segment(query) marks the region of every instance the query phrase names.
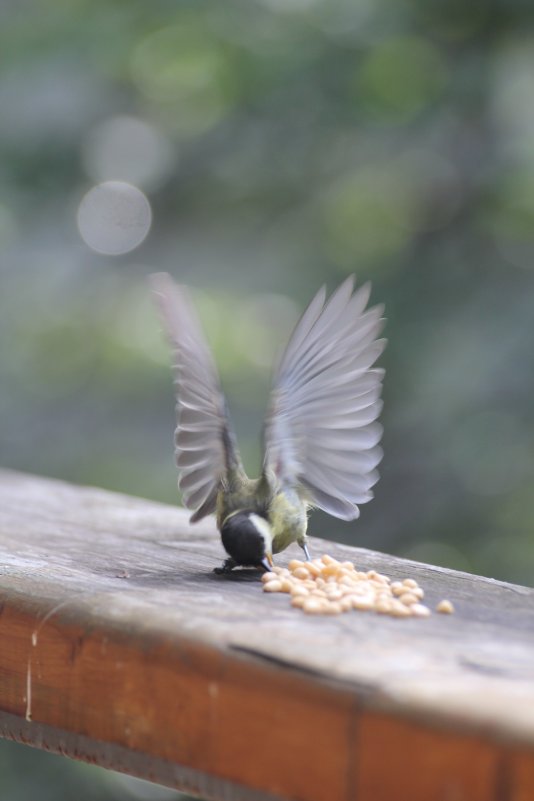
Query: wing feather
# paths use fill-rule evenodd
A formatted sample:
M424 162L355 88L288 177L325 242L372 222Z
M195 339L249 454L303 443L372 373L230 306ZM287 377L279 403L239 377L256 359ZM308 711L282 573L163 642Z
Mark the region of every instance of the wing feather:
M234 438L215 366L186 289L176 285L168 274L160 273L151 276L151 284L159 305L165 330L173 348L177 425L175 433L175 456L179 474L178 485L182 493L184 504L194 512L190 520L194 522L215 511L217 494L229 465L234 466L240 464Z
M378 445L383 429L377 421L382 407L380 397L384 370L373 366L385 347L385 340L378 338L383 326L383 306L366 309L370 293L369 282L354 291L354 278L350 277L342 283L327 301L324 288L318 292L297 324L276 371L269 412L265 426L265 463L277 476L280 482L299 488L310 502L337 517L351 520L359 515L358 506L374 497L371 489L378 480L377 466L382 458L382 451Z

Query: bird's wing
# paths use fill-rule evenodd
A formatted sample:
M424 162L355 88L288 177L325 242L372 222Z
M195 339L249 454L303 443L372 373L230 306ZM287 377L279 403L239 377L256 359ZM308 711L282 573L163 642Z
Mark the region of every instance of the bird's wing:
M340 286L327 302L324 287L317 293L295 328L276 372L264 433L265 445L265 467L273 471L280 483L297 487L310 503L337 517L348 520L359 517L358 505L372 499L371 487L379 480L376 468L382 457L379 442L383 428L376 422L382 407L380 396L384 370L372 367L385 345L385 340L377 338L383 327L383 307L377 306L366 310L371 285L366 284L355 290L352 276Z
M186 507L194 511L190 521L194 522L215 511L217 494L229 469L238 469L241 465L224 398L215 366L187 291L183 286L177 286L167 273L159 273L151 276L151 284L159 305L165 330L173 348L173 363L175 383L177 426L175 433L175 454L179 475L178 484Z

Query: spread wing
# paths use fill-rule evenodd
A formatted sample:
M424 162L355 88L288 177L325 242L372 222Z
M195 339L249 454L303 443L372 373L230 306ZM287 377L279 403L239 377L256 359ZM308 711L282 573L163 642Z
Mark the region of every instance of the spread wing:
M378 479L377 466L383 456L379 445L382 429L377 421L382 405L380 398L384 370L372 367L385 345L385 340L377 339L383 327L383 307L379 306L366 310L371 285L367 284L354 291L354 280L351 276L340 286L327 302L324 288L317 293L295 328L276 372L270 407L265 426L265 466L274 471L280 483L297 487L310 503L337 517L348 520L359 517L358 505L373 498L371 489Z
M183 286L177 286L168 274L160 273L151 276L151 284L157 299L166 333L173 348L173 363L175 383L177 426L175 433L175 454L179 475L178 484L186 507L194 511L190 521L194 522L215 511L217 495L228 469L238 467L240 462L216 368L187 291Z

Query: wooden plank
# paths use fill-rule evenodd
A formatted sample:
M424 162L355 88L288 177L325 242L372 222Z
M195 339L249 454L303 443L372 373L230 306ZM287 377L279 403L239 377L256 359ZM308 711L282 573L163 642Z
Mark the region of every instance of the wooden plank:
M311 542L315 553L327 552L395 577L414 576L425 589L430 605L445 596L454 600L458 614L421 620L392 619L368 613L351 613L335 618L310 618L290 607L286 596L263 595L254 570L222 578L210 572L223 556L217 533L209 521L190 528L183 510L92 489L6 472L0 472L0 733L193 791L210 798L375 799L396 797L506 801L524 801L534 784L534 590L321 541ZM292 550L278 559L282 563L293 555Z

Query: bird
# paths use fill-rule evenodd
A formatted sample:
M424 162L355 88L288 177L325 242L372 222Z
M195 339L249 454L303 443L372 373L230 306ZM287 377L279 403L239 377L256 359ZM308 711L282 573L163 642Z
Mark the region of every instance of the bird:
M187 288L176 283L168 273L156 273L149 277L164 328L172 349L176 406L175 457L183 503L191 512L191 524L214 513L227 559L213 571L225 575L237 567L252 567L265 571L273 570L273 557L295 542L303 549L307 562L311 559L307 534L308 512L315 507L348 522L360 516L359 506L373 499L372 488L379 479L377 467L382 458L380 413L384 369L374 366L387 341L379 337L384 325L383 304L368 308L370 282L356 288L354 276L350 276L328 297L324 286L317 292L298 321L274 371L268 408L263 428L263 461L260 477L251 479L245 472L217 370Z

